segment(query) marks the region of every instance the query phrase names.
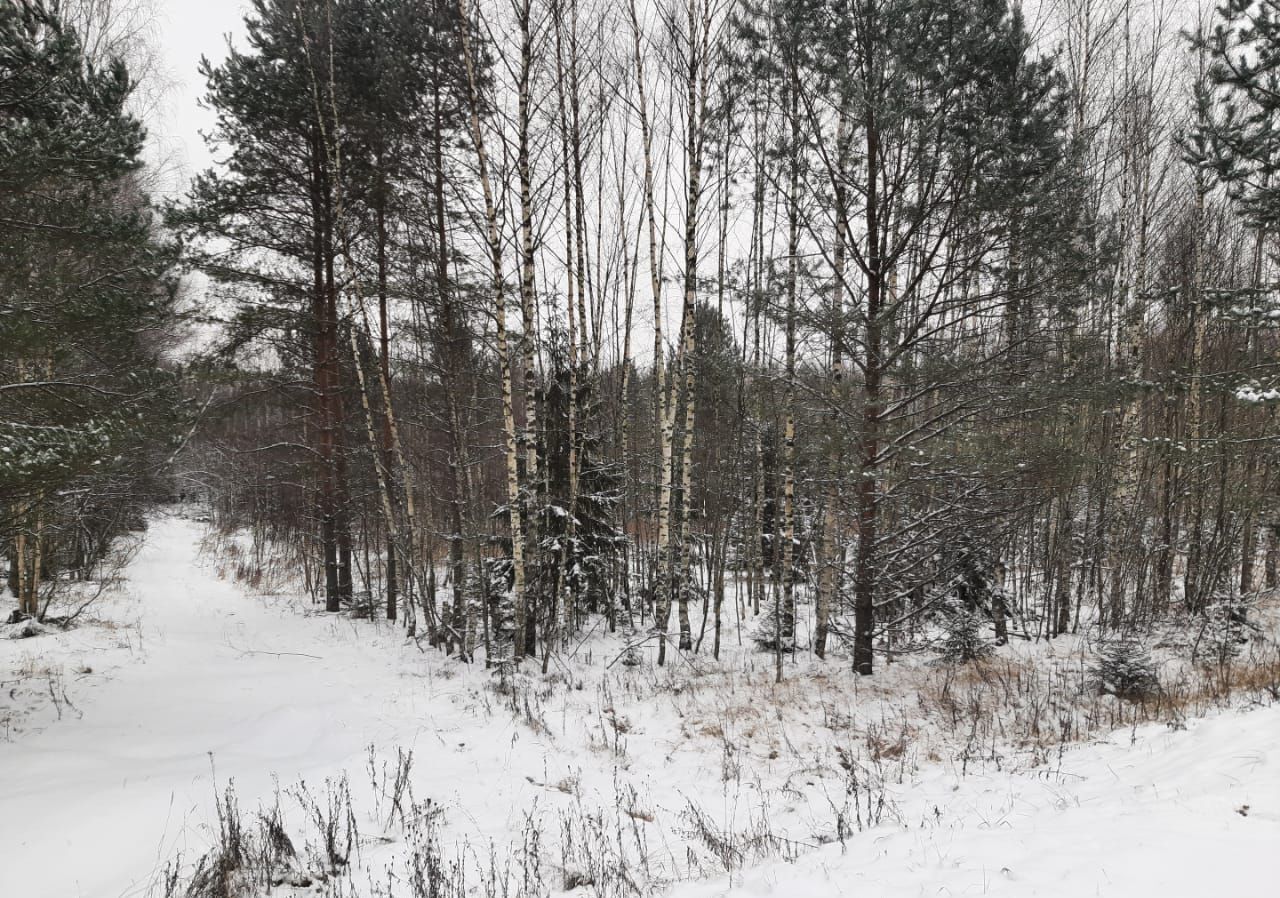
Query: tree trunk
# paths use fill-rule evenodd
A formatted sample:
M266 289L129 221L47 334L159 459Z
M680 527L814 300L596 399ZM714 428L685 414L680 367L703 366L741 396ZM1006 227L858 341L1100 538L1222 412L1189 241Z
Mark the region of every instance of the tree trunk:
M488 247L492 271L492 282L497 333L497 349L501 374L502 407L507 475L507 496L512 543L513 583L515 614L514 658L518 663L525 655L527 627L527 600L525 578L524 533L522 514L511 367L508 346L501 240L480 115L481 103L475 62L470 39L470 21L466 0L459 0L460 23L459 27L468 86L471 134L476 154L483 195Z
M877 547L879 507L878 478L880 443L880 412L882 377L882 323L880 319L884 283L878 186L879 174L879 132L874 112L869 104L866 116L866 212L867 242L866 355L864 371L862 433L859 443L859 480L857 488L857 512L859 531L855 567L855 611L853 667L861 676L873 673L873 638L875 611L874 601L878 579L878 554Z

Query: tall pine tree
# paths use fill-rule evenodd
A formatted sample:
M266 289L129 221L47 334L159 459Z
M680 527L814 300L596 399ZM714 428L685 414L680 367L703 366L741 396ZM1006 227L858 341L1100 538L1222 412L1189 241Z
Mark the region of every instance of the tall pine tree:
M176 427L177 403L174 378L160 365L159 354L174 313L174 247L158 237L150 205L138 186L145 129L124 107L135 86L121 61L99 67L88 61L76 36L61 23L52 4L33 2L0 6L0 293L4 298L0 311L0 540L10 561L10 580L24 613L39 614L40 581L61 567L84 575L123 526L136 522L144 493L154 489L161 459L154 459Z

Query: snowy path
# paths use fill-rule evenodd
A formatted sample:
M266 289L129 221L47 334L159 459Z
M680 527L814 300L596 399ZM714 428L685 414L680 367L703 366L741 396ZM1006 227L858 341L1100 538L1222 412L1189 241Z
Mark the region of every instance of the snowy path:
M743 653L721 670L695 675L690 666L619 668L605 679L600 658L616 656L616 644L601 644L597 658L568 659L577 686L542 689L536 674L518 712L504 706L490 673L435 653L420 654L389 628L301 612L296 603L255 597L216 576L198 557L199 525L176 518L159 518L129 571L130 600L117 609L142 617L143 650L95 687L75 693L79 712L0 746L0 898L139 898L175 851L191 860L206 849L213 810L212 753L218 785L232 778L246 813L279 786L349 773L354 793L367 791L366 746L393 756L397 746L415 749L413 791L443 808L449 838L519 845L523 828L537 815L551 855L562 812L629 814L619 803L631 795L655 861L686 858L684 810L693 801L727 829L744 830L758 801L768 800L773 827L808 844L832 826L828 794L839 798L844 780L832 750L862 738L826 713L860 721L874 705L856 680L822 668L773 688L771 666ZM1154 726L1065 752L1055 769L959 771L953 762L923 762L888 789L899 819L801 856L796 863L771 862L724 877L676 885L671 898L810 898L986 895L1139 898L1268 898L1280 894L1280 705L1189 722L1186 732ZM0 645L0 662L13 662L18 651L41 651L55 664L73 661L61 636ZM407 846L392 839L364 860L378 872L408 862ZM717 868L704 854L698 869L708 876Z
M233 776L243 795L267 791L273 770L287 783L300 776L328 774L379 738L383 721L394 718L384 694L395 689L398 652L337 631L345 622L300 616L295 608L270 606L215 576L197 558L199 526L173 517L154 521L140 554L129 570L129 588L139 602L144 637L142 657L84 696L81 719L62 721L0 747L0 896L12 898L115 898L143 894L151 873L181 847L191 822L206 822L212 795L209 752L213 754L219 783Z

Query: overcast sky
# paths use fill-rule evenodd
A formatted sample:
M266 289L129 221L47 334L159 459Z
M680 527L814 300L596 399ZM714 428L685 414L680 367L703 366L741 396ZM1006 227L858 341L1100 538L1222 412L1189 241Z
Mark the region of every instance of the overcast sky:
M154 0L158 15L155 24L157 43L163 62L163 73L168 86L163 103L150 115L148 124L152 140L151 157L162 165L166 190L180 192L189 176L209 166L211 159L199 132L209 130L213 123L213 114L197 105L206 88L196 68L202 55L215 62L225 58L228 34L242 47L243 16L248 4L239 0Z

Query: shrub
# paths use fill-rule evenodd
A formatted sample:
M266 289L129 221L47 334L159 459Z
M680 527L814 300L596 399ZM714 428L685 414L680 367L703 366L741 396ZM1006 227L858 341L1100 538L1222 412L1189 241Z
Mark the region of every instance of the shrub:
M1155 664L1146 648L1137 640L1122 638L1106 644L1101 648L1098 658L1090 672L1099 692L1112 694L1126 700L1141 700L1159 691L1159 680Z
M1250 607L1248 602L1240 596L1220 595L1205 609L1205 619L1193 651L1193 660L1198 660L1206 664L1224 667L1238 656L1249 640L1251 631L1257 628L1248 618Z
M994 654L994 647L987 637L985 631L988 621L980 611L958 604L949 608L942 622L946 632L941 649L941 659L948 663L965 663L986 658Z
M795 628L794 621L788 620L789 615L784 614L780 623L778 619L780 601L770 597L764 604L759 615L750 628L749 637L759 650L769 652L777 651L779 635L781 636L781 648L783 652L793 652L795 648Z

